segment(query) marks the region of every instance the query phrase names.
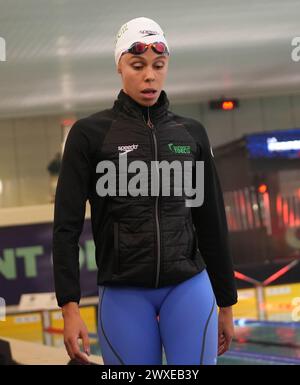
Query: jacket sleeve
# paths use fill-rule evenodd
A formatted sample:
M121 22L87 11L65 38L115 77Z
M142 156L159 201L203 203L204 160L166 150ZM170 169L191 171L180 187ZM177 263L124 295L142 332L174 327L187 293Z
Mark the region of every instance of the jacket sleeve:
M53 237L52 244L54 282L57 301L60 307L69 302L75 302L79 303L81 295L80 286L79 261L79 247L78 242L84 223L86 202L89 194L89 189L91 177L91 163L89 155L89 144L88 139L83 129L81 120L77 120L71 128L67 137L64 150L61 167L56 190L54 209Z
M212 285L218 306L221 307L231 306L237 302L237 292L234 275L233 265L229 247L228 230L224 204L222 191L213 156L211 150L210 143L205 129L200 123L197 130L199 156L199 160L204 161L204 199L203 204L197 207L192 207L193 220L197 235L199 249L203 257Z

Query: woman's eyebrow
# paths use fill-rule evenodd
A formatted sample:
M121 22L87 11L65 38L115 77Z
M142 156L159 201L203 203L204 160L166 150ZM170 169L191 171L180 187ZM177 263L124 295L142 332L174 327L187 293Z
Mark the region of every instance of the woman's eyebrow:
M142 61L146 61L147 60L143 57L138 55L134 55L129 59L136 59L134 58L141 59ZM165 55L160 55L156 57L153 61L155 61L162 58L165 58Z

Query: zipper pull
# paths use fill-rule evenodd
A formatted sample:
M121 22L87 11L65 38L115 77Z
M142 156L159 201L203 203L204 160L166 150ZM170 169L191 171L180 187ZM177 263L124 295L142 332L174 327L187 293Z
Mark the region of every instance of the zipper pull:
M145 119L144 116L143 117L144 122L148 127L153 128L154 127L153 123L151 121L149 116L148 115L148 119L147 123Z
M152 130L154 126L149 117L147 124Z
M151 121L150 119L149 110L149 105L148 107L148 120L147 125L151 128L155 127L154 126Z

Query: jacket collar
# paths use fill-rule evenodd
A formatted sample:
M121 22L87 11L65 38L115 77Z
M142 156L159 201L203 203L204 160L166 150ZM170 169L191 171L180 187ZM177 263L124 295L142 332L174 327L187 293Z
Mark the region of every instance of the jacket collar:
M151 121L156 122L154 121L160 120L163 116L167 114L169 105L169 101L166 92L163 90L161 90L160 96L155 104L151 106L144 106L138 103L121 89L114 103L113 108L114 110L121 111L126 114L133 117L143 120L143 115L147 121L149 116Z

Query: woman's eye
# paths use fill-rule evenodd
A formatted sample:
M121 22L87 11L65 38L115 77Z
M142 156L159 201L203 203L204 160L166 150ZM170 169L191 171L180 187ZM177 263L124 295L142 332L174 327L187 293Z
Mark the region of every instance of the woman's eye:
M144 67L142 66L137 66L133 65L132 67L136 70L142 69ZM155 68L157 69L161 69L165 66L161 65L156 65Z

